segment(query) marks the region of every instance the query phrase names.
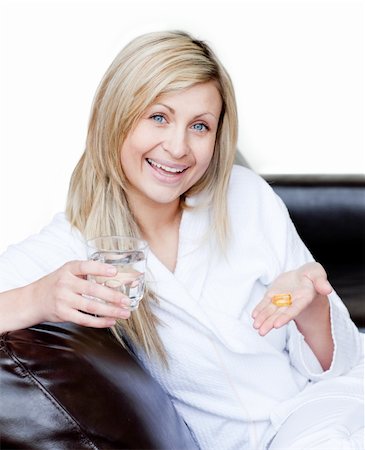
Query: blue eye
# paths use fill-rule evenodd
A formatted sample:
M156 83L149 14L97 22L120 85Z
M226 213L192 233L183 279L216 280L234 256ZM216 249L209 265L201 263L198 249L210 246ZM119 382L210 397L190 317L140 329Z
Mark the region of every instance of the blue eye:
M154 114L156 115L152 115L151 118L158 123L164 123L165 119L163 115L159 114Z
M207 130L208 130L208 128L205 124L201 123L197 123L193 125L193 129L200 132Z

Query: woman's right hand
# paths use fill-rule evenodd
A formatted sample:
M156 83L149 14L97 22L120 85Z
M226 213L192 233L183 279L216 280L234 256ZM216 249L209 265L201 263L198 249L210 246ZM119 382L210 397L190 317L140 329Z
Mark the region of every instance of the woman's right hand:
M128 319L131 312L127 309L130 302L128 297L117 291L87 279L88 275L113 278L118 270L111 265L95 261L72 261L65 264L57 270L38 280L27 287L30 294L29 307L33 309L33 313L38 313L38 317L35 323L47 321L54 322L72 322L80 325L98 328L109 327L115 325L117 319ZM94 300L93 297L100 300Z

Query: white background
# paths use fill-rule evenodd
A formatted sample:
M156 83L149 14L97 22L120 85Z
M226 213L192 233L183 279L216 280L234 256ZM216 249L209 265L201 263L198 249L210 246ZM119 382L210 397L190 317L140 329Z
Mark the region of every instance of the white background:
M91 101L101 77L119 50L132 38L147 31L167 29L184 29L209 42L216 51L233 78L237 95L240 121L239 146L250 166L259 173L363 173L365 168L363 128L364 124L364 2L351 0L268 0L264 1L202 0L167 1L163 0L35 1L0 0L1 10L0 151L0 253L10 243L19 241L49 222L54 213L64 209L70 175L83 150Z

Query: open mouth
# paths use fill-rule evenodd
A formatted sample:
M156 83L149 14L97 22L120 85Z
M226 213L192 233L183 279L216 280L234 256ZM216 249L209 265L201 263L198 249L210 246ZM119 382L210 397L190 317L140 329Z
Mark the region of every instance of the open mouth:
M146 158L146 160L150 166L157 170L160 173L171 176L180 174L184 172L184 171L188 169L188 167L181 166L177 167L173 167L161 164L149 158Z

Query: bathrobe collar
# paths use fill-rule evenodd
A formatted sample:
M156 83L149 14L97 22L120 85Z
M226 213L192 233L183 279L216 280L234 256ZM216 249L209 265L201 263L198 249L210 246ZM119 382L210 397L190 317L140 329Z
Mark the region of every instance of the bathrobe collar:
M174 317L174 327L176 318L186 322L190 321L192 327L210 335L221 342L225 346L232 351L242 353L256 353L262 351L272 351L272 345L264 338L258 335L257 331L253 329L251 319L247 314L243 317L239 318L232 317L229 313L223 314L209 305L209 299L204 298L204 286L208 283L215 283L211 273L218 273L212 269L212 265L217 263L217 246L213 236L209 233L211 226L211 210L200 205L200 199L195 197L190 200L189 204L194 207L183 211L180 227L178 255L176 269L173 273L163 265L155 255L151 252L148 259L149 275L149 284L160 300L159 308L169 312L170 317ZM230 299L220 299L226 301L228 305Z

